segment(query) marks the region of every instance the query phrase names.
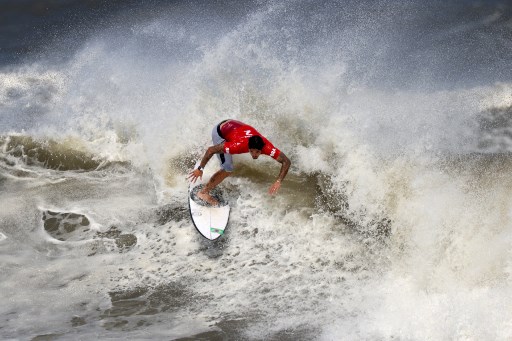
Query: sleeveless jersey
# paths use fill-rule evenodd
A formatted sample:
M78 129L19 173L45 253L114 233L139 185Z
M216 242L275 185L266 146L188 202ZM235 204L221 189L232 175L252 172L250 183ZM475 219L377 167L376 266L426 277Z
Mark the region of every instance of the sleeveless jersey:
M271 157L277 159L280 154L280 150L273 146L273 144L252 127L239 121L233 120L228 120L221 128L222 137L227 141L224 144L224 153L229 154L240 154L249 152L248 140L252 136L258 135L264 140L264 146L262 149L262 153Z

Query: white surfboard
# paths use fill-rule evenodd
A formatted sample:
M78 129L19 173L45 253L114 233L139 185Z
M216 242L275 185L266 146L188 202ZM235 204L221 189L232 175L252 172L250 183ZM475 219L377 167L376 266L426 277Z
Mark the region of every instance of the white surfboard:
M202 188L203 184L191 185L189 188L189 211L194 225L200 234L204 237L210 240L214 240L223 235L229 219L230 207L222 196L222 192L217 188L211 193L219 202L219 206L213 206L203 201L197 197L197 192Z

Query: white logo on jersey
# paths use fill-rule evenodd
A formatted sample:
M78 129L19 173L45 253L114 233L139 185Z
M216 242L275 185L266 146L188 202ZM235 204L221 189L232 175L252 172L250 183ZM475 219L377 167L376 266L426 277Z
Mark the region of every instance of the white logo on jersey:
M277 148L273 148L270 154L271 158L272 157L275 155L276 149Z
M246 135L247 136L252 136L251 130L246 130L244 131Z

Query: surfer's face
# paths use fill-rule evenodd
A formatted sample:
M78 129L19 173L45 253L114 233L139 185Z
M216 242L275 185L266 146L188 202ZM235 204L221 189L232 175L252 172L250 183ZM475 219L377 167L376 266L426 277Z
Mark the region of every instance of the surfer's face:
M253 159L257 159L261 154L261 150L255 149L249 149L249 151Z

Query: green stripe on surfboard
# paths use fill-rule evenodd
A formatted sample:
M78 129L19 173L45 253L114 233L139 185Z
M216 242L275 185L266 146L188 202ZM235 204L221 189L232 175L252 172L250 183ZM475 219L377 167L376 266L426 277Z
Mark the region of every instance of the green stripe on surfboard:
M219 229L211 227L210 230L211 232L218 233L218 234L222 235L224 234L224 230L223 229Z

